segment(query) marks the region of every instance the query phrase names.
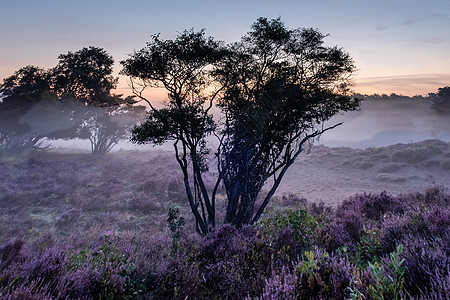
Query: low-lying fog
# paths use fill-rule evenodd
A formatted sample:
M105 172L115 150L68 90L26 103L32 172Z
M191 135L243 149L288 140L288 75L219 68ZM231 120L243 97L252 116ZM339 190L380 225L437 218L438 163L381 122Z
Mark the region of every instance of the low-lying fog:
M418 142L431 139L438 139L450 143L450 119L448 115L438 115L431 107L431 100L424 98L418 100L407 98L405 99L369 99L362 102L360 110L333 117L325 125L333 125L342 121L343 124L334 129L323 134L317 143L329 147L348 147L360 149L371 147L381 147L401 143L407 143ZM89 140L55 140L49 141L55 151L90 151L90 145ZM126 140L122 140L112 151L127 150L136 150L153 149L151 145L138 146ZM171 150L173 145L169 144L158 148Z
M320 139L320 143L330 147L343 146L355 148L379 147L386 146L398 143L406 143L417 142L430 139L438 139L448 142L450 141L450 120L449 116L441 116L431 109L431 101L427 99L416 100L412 99L397 99L395 100L367 100L362 102L361 111L356 111L333 117L327 124L331 125L336 123L343 122L343 124L331 131L325 133Z

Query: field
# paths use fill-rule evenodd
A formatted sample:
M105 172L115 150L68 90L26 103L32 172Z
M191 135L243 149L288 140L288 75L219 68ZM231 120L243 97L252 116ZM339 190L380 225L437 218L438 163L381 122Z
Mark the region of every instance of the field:
M178 166L171 153L161 149L146 151L117 151L101 157L85 154L73 154L49 152L35 152L24 158L3 158L0 163L0 295L9 299L65 299L153 299L192 299L196 298L249 299L317 298L356 299L362 295L367 299L416 298L444 299L450 295L450 238L449 234L450 216L450 144L435 140L423 142L364 149L314 147L294 164L270 205L262 222L255 228L245 227L239 230L227 226L221 227L208 239L202 239L195 233ZM209 187L213 187L214 175L211 171ZM223 195L218 206L225 205Z

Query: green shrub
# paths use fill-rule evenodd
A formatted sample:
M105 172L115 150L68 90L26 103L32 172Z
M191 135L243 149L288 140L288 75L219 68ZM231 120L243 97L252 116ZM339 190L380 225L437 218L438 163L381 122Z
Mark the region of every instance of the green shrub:
M303 209L301 209L296 211L290 210L285 213L279 214L271 218L268 218L260 222L262 226L264 233L273 236L277 235L281 230L288 228L292 229L295 234L296 239L299 244L307 247L311 245L313 240L317 237L317 231L321 225L316 219L316 218Z
M406 269L403 265L405 259L400 259L400 255L403 249L401 245L398 245L396 252L390 253L390 259L388 262L389 271L392 273L385 272L384 267L380 264L376 262L373 264L369 263L369 268L373 278L375 281L375 285L369 285L369 292L372 298L379 300L390 299L394 300L403 299L404 291L403 284L404 286L404 274Z
M380 234L379 230L375 229L371 229L363 232L365 233L360 237L360 241L356 243L356 258L357 266L361 268L367 267L369 263L373 263L378 262L382 253L382 248Z

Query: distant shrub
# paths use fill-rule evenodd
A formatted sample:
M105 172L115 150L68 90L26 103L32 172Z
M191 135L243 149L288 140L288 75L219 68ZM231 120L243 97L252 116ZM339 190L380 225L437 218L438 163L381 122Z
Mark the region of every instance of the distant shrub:
M408 163L418 163L428 159L432 157L437 154L441 154L442 152L441 148L438 146L430 144L414 144L416 145L411 145L405 148L398 150L394 153L392 157L393 161Z

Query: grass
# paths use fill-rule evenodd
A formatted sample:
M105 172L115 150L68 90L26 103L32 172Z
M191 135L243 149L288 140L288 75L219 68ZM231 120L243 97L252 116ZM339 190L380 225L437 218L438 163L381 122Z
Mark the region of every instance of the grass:
M266 215L255 227L234 228L228 225L220 226L206 239L195 234L176 163L165 152L144 156L137 152L123 152L100 157L77 155L36 153L28 159L0 161L0 297L7 299L267 299L360 299L402 299L411 298L426 299L449 297L450 243L450 196L446 188L433 188L422 193L393 195L387 193L354 195L333 209L323 204L313 204L295 194L275 198ZM226 204L222 195L218 204Z

